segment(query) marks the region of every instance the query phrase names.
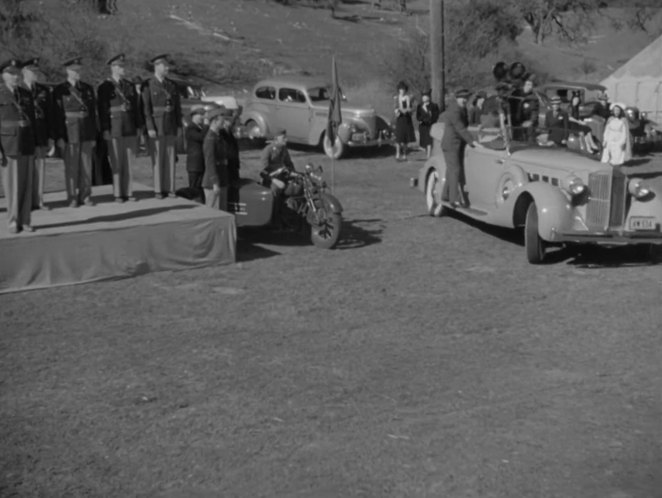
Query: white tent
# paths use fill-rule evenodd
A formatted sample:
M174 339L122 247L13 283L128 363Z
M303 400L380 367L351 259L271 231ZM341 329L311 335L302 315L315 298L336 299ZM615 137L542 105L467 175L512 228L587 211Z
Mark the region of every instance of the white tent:
M611 102L619 101L629 105L635 105L643 112L647 112L652 119L658 122L662 121L662 35L636 55L601 83L607 88L608 95Z

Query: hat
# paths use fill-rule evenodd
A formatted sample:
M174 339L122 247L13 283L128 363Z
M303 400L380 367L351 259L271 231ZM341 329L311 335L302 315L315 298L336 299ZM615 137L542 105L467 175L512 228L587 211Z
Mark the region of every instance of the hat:
M82 58L80 57L75 57L73 58L68 60L63 63L63 67L64 66L69 69L75 70L81 67L82 65Z
M496 85L495 89L496 87L497 92L505 92L510 91L510 86L508 83L504 82L500 82Z
M598 96L598 100L601 101L607 102L608 101L608 97L606 93L603 93Z
M455 92L455 97L458 98L468 98L471 94L468 89L463 88Z
M10 59L0 64L0 72L8 72L14 74L19 74L20 62L16 59Z
M39 67L39 58L35 57L22 62L21 64L21 68L38 69Z
M161 63L169 63L169 55L167 54L162 54L157 56L150 59L150 64L155 65Z
M190 115L191 117L195 115L204 115L206 111L205 110L204 106L196 105L197 106L193 106L190 111Z
M109 59L106 63L106 64L111 66L114 65L123 65L125 62L125 53L121 53Z
M610 104L610 110L613 110L615 106L621 108L622 111L625 111L627 106L624 104L620 102L614 102Z
M476 98L481 98L486 99L487 97L487 93L485 91L481 90L482 91L478 91L476 95Z
M557 95L550 97L550 104L561 104L561 97Z

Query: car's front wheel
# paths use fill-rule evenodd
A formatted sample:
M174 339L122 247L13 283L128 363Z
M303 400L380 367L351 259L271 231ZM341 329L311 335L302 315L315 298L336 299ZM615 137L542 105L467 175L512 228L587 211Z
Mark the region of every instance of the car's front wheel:
M445 215L447 210L446 207L441 204L441 187L439 174L436 170L432 170L427 176L425 193L426 191L426 206L428 214L431 216L439 217Z
M532 264L540 264L544 262L545 256L545 243L539 235L538 224L538 214L535 202L531 202L528 207L525 220L524 236L526 253L528 262Z
M322 142L323 150L327 157L334 159L339 159L345 154L346 144L343 143L339 136L336 136L333 145L325 133Z

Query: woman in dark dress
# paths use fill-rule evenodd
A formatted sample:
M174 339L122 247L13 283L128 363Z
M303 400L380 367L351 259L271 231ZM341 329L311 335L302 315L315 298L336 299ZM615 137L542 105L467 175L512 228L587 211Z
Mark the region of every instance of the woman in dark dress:
M433 124L436 123L439 117L439 106L435 103L431 102L431 91L429 90L421 95L421 103L417 106L416 113L416 118L419 123L419 143L420 147L426 150L427 158L430 158L432 145L432 139L430 135L430 130Z
M415 141L415 135L412 117L413 105L411 96L408 93L408 86L402 81L397 84L398 93L394 98L396 101L395 116L396 114L395 132L396 146L396 159L407 160L407 144L411 142Z
M580 146L584 149L591 153L596 153L600 150L593 138L591 128L583 123L580 117L580 111L581 98L579 92L573 92L570 104L569 121L569 131L577 134L580 140Z

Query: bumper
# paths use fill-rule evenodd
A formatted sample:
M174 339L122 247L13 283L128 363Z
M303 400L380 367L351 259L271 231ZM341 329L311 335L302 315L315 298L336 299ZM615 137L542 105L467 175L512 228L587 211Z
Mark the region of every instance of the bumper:
M370 138L367 132L363 132L353 133L346 142L347 145L351 147L370 147L386 145L390 144L390 138L388 134L384 130L380 132L376 138Z
M662 233L658 232L648 231L632 232L628 231L614 232L579 232L570 231L566 232L556 232L552 234L551 242L568 243L590 243L609 246L622 245L651 244L655 244L662 245Z

